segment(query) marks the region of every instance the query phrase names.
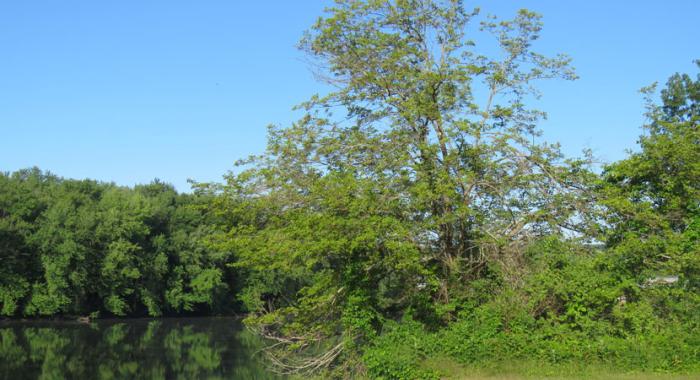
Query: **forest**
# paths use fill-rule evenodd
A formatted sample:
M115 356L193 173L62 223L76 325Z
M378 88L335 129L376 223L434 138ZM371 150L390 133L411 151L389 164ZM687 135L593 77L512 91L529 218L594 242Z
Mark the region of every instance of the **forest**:
M180 193L162 180L131 188L90 180L65 179L35 168L0 175L0 315L9 318L73 316L112 317L244 314L246 326L270 342L264 351L270 370L284 374L312 374L326 378L437 379L461 368L484 369L518 365L533 371L580 371L597 366L625 371L700 373L700 74L676 73L659 90L654 84L642 90L647 103L637 148L620 161L600 165L590 152L569 158L537 128L546 114L527 105L540 94L535 85L542 80L574 80L577 76L567 55L545 56L534 50L543 25L539 14L523 9L512 20L484 17L457 1L408 0L390 1L338 0L304 35L299 45L318 70L318 78L335 90L311 97L297 108L304 115L291 126L269 128L266 152L239 161L221 183L193 183L191 193ZM488 35L494 45L484 49L469 33Z

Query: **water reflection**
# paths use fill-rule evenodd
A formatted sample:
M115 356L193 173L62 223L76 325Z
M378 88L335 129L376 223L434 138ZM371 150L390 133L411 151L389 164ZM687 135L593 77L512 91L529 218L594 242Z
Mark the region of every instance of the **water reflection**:
M63 379L67 378L84 379L265 379L274 378L255 354L262 342L255 336L242 328L236 320L229 318L176 318L174 319L104 321L87 325L69 322L0 322L0 379Z

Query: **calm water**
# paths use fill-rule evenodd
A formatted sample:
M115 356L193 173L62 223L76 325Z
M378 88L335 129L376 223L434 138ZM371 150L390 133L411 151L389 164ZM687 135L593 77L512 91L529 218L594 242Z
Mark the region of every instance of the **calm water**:
M268 373L257 352L262 342L251 333L243 329L240 323L232 318L173 318L153 320L144 319L101 321L90 324L82 324L75 322L34 321L30 322L0 322L0 379L6 380L29 379L271 379L275 377Z

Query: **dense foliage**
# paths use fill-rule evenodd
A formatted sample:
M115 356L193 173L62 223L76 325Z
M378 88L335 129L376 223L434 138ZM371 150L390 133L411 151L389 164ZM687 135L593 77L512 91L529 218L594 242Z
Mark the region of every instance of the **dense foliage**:
M178 313L223 311L231 308L233 304L228 292L234 284L233 272L224 265L231 259L226 254L213 252L206 247L205 241L212 231L212 221L202 208L208 201L202 196L178 194L171 186L157 181L130 189L92 181L65 180L36 169L30 169L8 174L0 174L0 311L3 316L82 315L103 312L113 315L146 315L155 316Z
M466 366L528 360L548 364L596 363L621 369L679 371L700 370L700 172L700 79L683 74L672 75L657 104L649 87L648 119L638 152L597 172L590 167L590 157L566 158L555 144L542 143L536 123L546 115L525 105L538 92L534 86L539 79L576 79L566 56L546 57L533 49L542 27L539 15L523 9L511 20L480 18L478 10L468 12L460 1L404 0L338 0L304 37L300 45L318 65L318 75L336 90L302 103L303 118L287 128L270 127L267 152L242 161L238 170L227 175L225 184L198 184L193 195L178 194L158 181L132 190L95 182L62 180L32 169L0 177L1 306L3 315L46 315L103 311L117 315L207 312L237 309L248 312L247 325L274 341L266 351L275 370L285 373L322 372L324 376L416 379L440 377L440 368L431 367L429 358L440 358Z

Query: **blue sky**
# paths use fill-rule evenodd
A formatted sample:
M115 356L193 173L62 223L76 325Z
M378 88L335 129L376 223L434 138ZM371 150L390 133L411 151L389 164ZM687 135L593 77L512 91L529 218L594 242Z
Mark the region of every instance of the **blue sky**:
M289 125L297 116L290 108L325 88L316 82L295 45L304 30L314 22L328 1L187 1L169 0L73 1L28 0L0 2L0 172L35 166L71 178L92 178L130 186L157 178L173 183L179 190L188 191L187 177L202 181L218 181L236 160L264 150L267 124ZM545 30L535 49L545 53L568 53L580 77L579 81L542 83L543 98L535 105L550 115L542 125L546 140L561 142L564 151L573 156L588 147L603 161L617 160L634 147L642 123L643 101L637 90L655 81L662 83L674 72L697 73L692 60L700 58L700 0L639 1L487 1L472 3L484 12L506 17L524 7L544 14Z

